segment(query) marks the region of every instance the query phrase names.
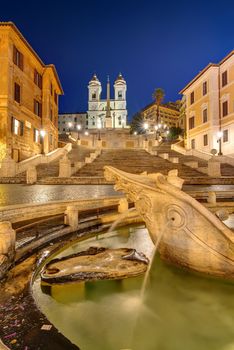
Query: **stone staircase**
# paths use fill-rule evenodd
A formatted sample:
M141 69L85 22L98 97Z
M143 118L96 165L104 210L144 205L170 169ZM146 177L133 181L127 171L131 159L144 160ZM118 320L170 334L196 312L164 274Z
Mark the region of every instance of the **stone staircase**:
M179 161L179 163L183 164L191 162L197 162L198 164L198 170L203 171L201 170L208 167L208 161L202 159L191 155L184 155L173 150L171 150L171 146L174 142L166 141L168 142L164 142L157 147L154 148L155 152L156 150L159 157L161 155L164 153L168 153L169 157L177 157ZM231 165L226 163L222 163L224 164L221 164L221 176L227 176L234 177L234 167Z
M103 167L106 165L112 166L124 171L132 173L139 174L145 171L148 173L162 172L161 173L166 175L168 171L174 169L178 169L178 175L183 178L194 177L207 177L207 176L181 163L175 164L168 161L160 157L151 155L144 150L124 149L111 149L107 150L102 150L102 154L91 164L87 164L76 173L75 172L74 176L79 177L103 177ZM166 148L161 148L161 153L165 153Z
M39 181L43 179L43 178L54 177L58 177L59 175L59 159L56 160L48 164L41 164L37 166L37 176ZM73 144L72 146L72 150L68 153L68 158L71 162L72 167L73 166L75 162L82 161L90 154L91 150L85 147L76 145L77 144Z

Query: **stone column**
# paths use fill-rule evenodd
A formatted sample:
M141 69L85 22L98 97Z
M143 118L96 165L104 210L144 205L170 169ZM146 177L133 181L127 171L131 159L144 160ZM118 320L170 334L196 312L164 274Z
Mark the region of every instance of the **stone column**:
M78 211L77 207L73 206L67 206L67 208L64 214L65 214L64 221L65 224L70 226L73 230L76 230L78 227Z
M215 159L215 157L211 158L208 162L208 175L212 177L221 177L221 166L220 162Z
M37 181L37 171L35 166L31 166L27 169L26 174L26 183L29 184L35 184Z
M71 161L68 159L66 155L59 161L59 177L70 177L71 175Z
M119 200L118 211L119 213L123 213L127 211L128 209L128 202L126 198L122 198Z

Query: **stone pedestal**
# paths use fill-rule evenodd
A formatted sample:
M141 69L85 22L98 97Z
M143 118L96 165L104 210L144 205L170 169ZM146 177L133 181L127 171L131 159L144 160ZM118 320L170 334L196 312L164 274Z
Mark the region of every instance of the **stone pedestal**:
M59 177L70 177L71 175L71 161L66 157L68 156L64 156L59 162Z
M37 180L37 171L35 166L31 166L27 169L26 176L26 183L29 184L35 184Z
M216 204L216 193L212 191L208 192L208 195L207 202L211 204Z
M159 141L158 140L154 140L153 142L153 146L157 147L158 145L159 147Z
M0 177L14 177L16 174L16 162L11 157L7 156L8 157L4 158L0 164Z
M102 140L97 140L97 148L100 149L102 148Z
M65 224L70 226L73 230L76 230L78 227L78 209L74 206L68 206L65 212L64 221Z
M143 148L146 150L148 150L149 145L149 141L148 140L144 140L143 144Z
M213 157L214 158L211 158L208 162L208 175L212 177L221 177L221 163L218 161Z
M118 211L119 213L123 213L127 211L128 209L128 202L126 198L122 198L119 200Z
M11 264L14 260L15 254L15 246L16 236L15 232L12 228L11 223L6 221L2 221L4 222L0 222L0 279L4 276Z

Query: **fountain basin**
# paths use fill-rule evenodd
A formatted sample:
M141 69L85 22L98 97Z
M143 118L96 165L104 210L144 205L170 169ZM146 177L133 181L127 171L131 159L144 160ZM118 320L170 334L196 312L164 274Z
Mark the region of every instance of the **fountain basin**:
M69 282L79 282L100 280L107 279L120 279L137 276L142 274L146 271L149 260L143 253L138 253L135 249L127 248L109 249L101 247L91 247L84 251L64 257L60 259L54 259L47 264L41 274L41 280L49 284L57 284Z

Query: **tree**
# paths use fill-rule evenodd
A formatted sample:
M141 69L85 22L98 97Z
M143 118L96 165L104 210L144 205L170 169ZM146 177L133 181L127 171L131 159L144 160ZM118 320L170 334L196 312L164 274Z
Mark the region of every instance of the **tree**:
M133 117L131 124L130 131L132 133L137 132L137 134L143 134L145 131L143 126L144 122L144 118L143 113L139 112L137 112Z
M165 96L165 91L161 88L156 88L153 93L152 97L153 97L154 100L155 98L155 102L157 106L156 122L156 124L159 124L160 109L160 105L162 102Z
M183 134L183 129L182 129L179 127L170 127L168 137L169 139L174 140L178 138L178 136Z

